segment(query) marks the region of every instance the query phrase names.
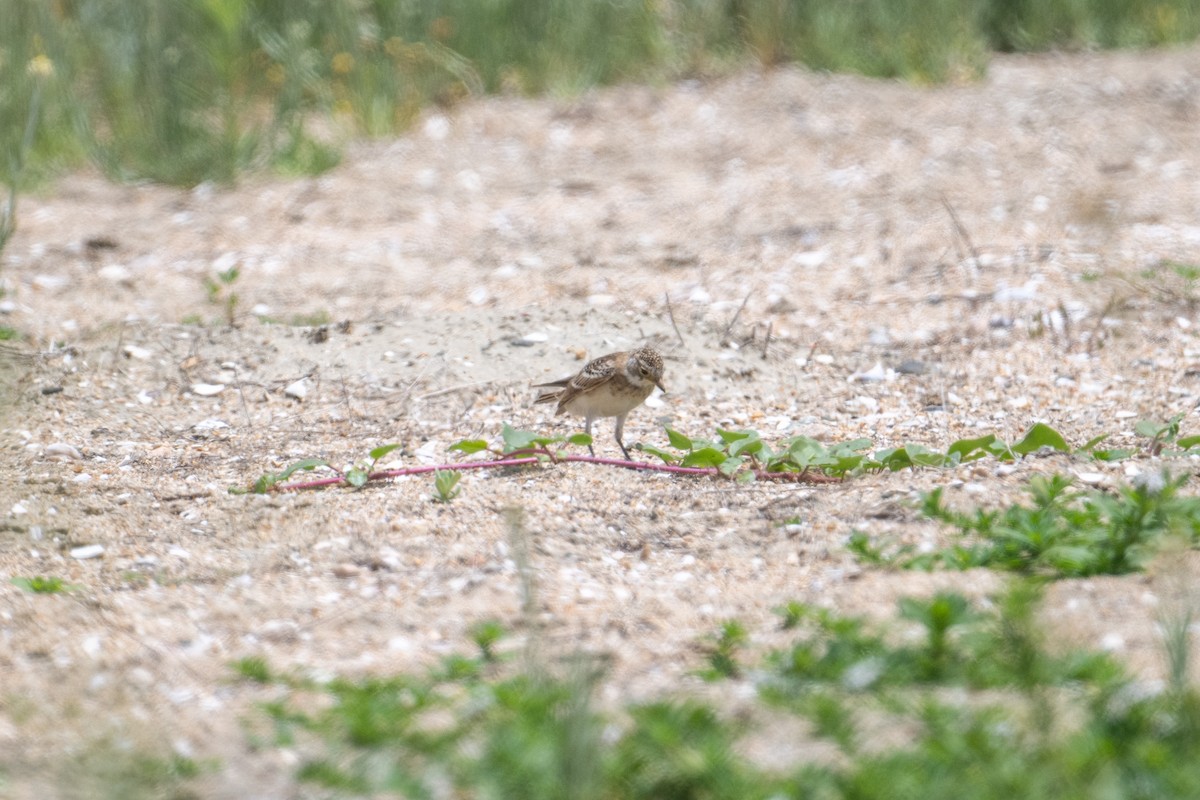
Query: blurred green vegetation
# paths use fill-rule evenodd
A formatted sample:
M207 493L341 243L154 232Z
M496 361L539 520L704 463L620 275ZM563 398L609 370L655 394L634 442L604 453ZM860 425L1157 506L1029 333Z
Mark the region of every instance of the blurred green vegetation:
M569 93L622 80L661 80L690 75L710 75L754 60L766 65L795 61L817 68L925 82L972 80L985 72L989 51L1146 46L1193 40L1200 29L1198 0L177 0L0 0L0 182L19 190L62 168L89 161L116 179L147 179L181 185L232 181L241 170L266 167L293 174L316 174L338 163L340 141L354 135L384 135L405 129L429 104L447 105L481 92Z
M249 725L254 746L305 754L296 778L334 797L456 797L605 800L968 800L1124 798L1151 800L1194 799L1200 775L1200 694L1189 680L1191 610L1162 617L1166 650L1174 654L1170 680L1161 685L1137 680L1108 653L1066 649L1037 624L1043 588L1035 581L1015 581L987 603L973 603L955 592L900 600L898 618L877 623L794 602L779 611L789 643L756 657L730 644L731 623L725 623L709 653L711 679L724 689L724 702L707 700L685 689L655 700L605 709L596 697L605 676L604 661L582 655L558 660L532 649L513 651L495 625L477 655L453 655L426 672L320 682L273 671L263 658L247 658L233 666L243 679L272 687L263 718ZM748 641L746 629L737 623L739 641Z

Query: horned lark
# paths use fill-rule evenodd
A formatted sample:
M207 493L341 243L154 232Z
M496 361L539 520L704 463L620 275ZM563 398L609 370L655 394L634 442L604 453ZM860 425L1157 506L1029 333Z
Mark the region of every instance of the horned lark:
M626 458L630 458L622 439L624 421L629 412L641 404L651 393L656 386L665 393L661 383L663 364L661 354L647 346L631 351L623 351L602 356L587 363L579 373L572 377L534 386L545 390L538 394L535 403L557 402L556 415L566 412L585 418L585 430L590 436L592 422L598 417L616 417L615 438ZM594 457L594 451L589 444L589 450Z

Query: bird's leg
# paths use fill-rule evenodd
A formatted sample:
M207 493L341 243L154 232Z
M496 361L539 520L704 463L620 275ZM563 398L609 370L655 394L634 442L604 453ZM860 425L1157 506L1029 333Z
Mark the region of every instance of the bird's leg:
M623 431L623 426L625 419L625 415L621 415L616 418L615 433L615 437L618 444L624 455L626 460L632 460L630 455L623 443L623 439L622 435Z
M585 423L585 433L591 438L591 428L593 420L593 416L587 416ZM595 457L593 446L590 442L588 445L590 456Z

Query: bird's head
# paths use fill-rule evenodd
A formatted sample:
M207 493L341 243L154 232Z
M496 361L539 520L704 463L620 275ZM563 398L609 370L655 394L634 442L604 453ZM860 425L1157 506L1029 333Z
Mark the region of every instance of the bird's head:
M633 351L627 365L627 370L632 381L639 383L650 382L655 384L663 393L667 393L661 382L664 366L661 355L653 348L646 346Z

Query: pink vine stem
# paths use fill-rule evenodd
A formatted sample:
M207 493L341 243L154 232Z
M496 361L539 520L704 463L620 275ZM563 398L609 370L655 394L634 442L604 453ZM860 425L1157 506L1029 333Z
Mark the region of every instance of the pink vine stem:
M417 466L371 473L368 477L368 481L422 474L440 471L528 466L548 461L555 463L564 462L590 463L628 469L700 476L722 476L717 467L685 467L664 463L644 462L576 455L557 455L548 450L531 448L509 452L496 459L485 461L472 461L449 464ZM839 478L806 472L771 472L755 468L754 473L757 479L793 482L823 483L838 482ZM320 488L348 483L343 475L337 475L326 478L282 484L271 487L272 491L295 491Z

